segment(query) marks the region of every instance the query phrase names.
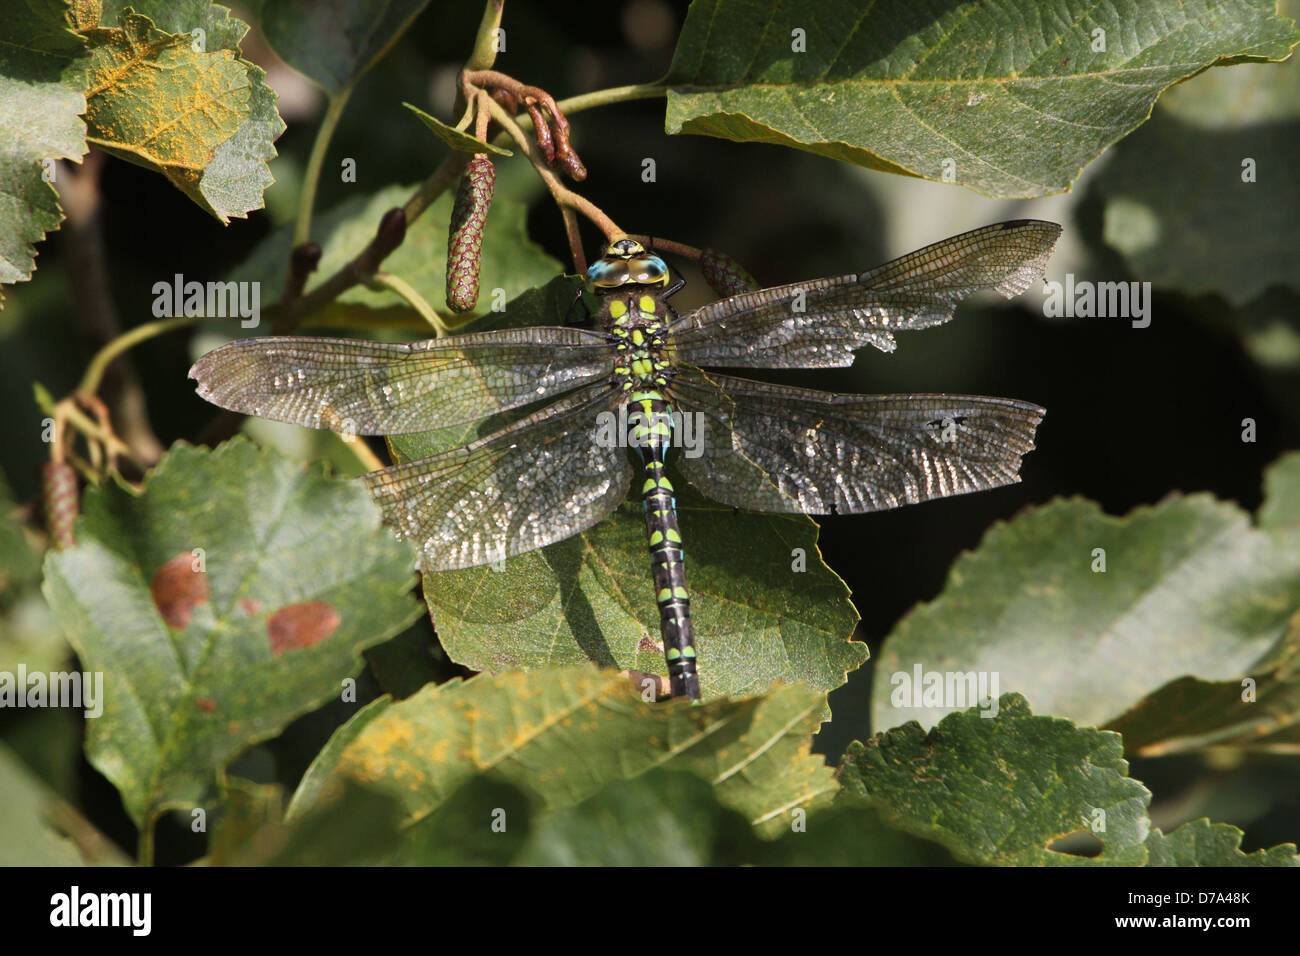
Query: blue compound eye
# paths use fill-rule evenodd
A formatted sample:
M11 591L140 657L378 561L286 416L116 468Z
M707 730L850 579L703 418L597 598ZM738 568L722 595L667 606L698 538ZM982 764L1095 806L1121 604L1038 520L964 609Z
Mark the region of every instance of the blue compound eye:
M624 284L628 279L627 262L621 259L607 257L595 261L589 267L586 273L588 281L597 287L612 287Z
M668 276L668 265L657 255L650 254L636 257L628 261L628 268L632 281L641 284L656 284L664 282Z

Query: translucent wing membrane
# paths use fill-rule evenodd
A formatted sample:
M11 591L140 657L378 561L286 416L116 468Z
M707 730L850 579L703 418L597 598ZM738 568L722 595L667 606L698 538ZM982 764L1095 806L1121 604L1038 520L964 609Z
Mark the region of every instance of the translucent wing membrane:
M610 377L615 362L609 339L597 333L560 326L497 331L401 344L318 337L268 337L230 342L202 356L190 370L201 396L223 408L284 422L362 435L397 435L466 423Z
M670 386L671 395L684 413L701 412L706 418L702 454L694 459L681 454L676 465L695 487L711 498L748 510L817 514L870 512L1019 482L1020 457L1032 449L1035 430L1045 411L1034 405L1009 399L954 395L845 395L777 385L684 368Z
M729 297L691 312L673 325L670 338L678 361L686 364L776 368L848 366L853 363L853 351L868 344L888 353L895 348L894 331L920 329L950 321L957 302L981 289L994 289L1008 298L1024 291L1043 271L1062 227L1054 223L1034 220L1016 220L983 227L933 244L866 272L775 287Z
M622 396L613 386L602 384L571 395L487 437L445 453L367 474L363 479L384 512L386 522L421 548L420 569L438 571L487 564L557 542L583 531L609 515L625 499L633 471L626 447L601 447L596 436L599 412L615 409Z

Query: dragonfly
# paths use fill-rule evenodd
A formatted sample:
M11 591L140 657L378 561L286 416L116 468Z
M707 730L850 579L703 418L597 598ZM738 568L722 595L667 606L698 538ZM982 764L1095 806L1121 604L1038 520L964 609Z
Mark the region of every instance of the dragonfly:
M897 334L951 321L958 301L984 288L1015 297L1042 274L1062 227L1042 220L1012 220L961 233L861 273L741 292L680 315L668 301L685 283L654 250L627 236L613 240L585 273L586 292L594 303L591 326L559 325L477 332L404 344L321 337L265 337L232 341L202 356L189 371L201 396L226 410L355 435L400 435L477 422L518 408L515 420L461 446L362 476L389 526L418 545L420 571L427 573L492 564L579 534L610 516L626 499L637 475L671 696L701 700L700 673L674 488L667 468L710 498L739 509L813 515L867 513L1015 483L1045 410L1033 403L1005 398L948 394L843 394L768 383L711 369L844 368L866 345L891 353Z

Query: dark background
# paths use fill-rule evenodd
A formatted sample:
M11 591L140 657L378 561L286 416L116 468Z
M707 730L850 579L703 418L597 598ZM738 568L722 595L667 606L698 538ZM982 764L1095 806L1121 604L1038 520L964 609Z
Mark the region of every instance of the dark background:
M1260 504L1261 469L1300 443L1296 378L1258 366L1243 349L1226 302L1156 293L1151 327L1138 330L1122 319L1045 319L1036 287L1013 305L965 305L951 325L903 336L892 357L864 349L853 368L778 376L783 380L846 392L939 391L992 394L1034 401L1049 410L1019 486L874 515L825 519L820 536L825 561L849 584L862 619L857 636L875 649L910 607L936 597L956 556L977 545L989 524L1057 496L1084 496L1116 515L1176 492L1207 491L1253 510ZM664 134L662 99L592 110L574 117L575 144L591 175L578 189L630 230L727 251L765 285L861 270L920 245L985 223L1027 215L1059 220L1067 232L1049 275L1138 280L1100 242L1101 200L1086 183L1048 205L974 198L959 186L908 181L782 148ZM112 159L105 164L103 219L114 303L124 328L149 319L153 282L173 274L219 277L294 207L297 179L315 134L316 120L288 108L267 211L221 226L158 176ZM405 99L447 118L452 77L477 28L480 4L435 4L355 93L329 155L357 157L361 182L351 187L324 176L317 208L396 182L417 182L441 159L441 147L399 104ZM603 87L649 81L665 73L687 4L652 1L593 5L586 14L570 3L511 3L506 10L507 48L497 67L562 97ZM31 429L33 379L60 395L71 391L93 350L77 334L78 301L64 232L43 243L34 282L14 289L0 321L0 398L8 406L5 471L20 501L36 494L36 470L46 451ZM1191 757L1134 763L1132 774L1155 791L1158 826L1205 814L1246 828L1246 849L1300 837L1297 773L1290 762L1259 757L1224 766ZM32 721L63 718L0 715L0 732L127 848L135 841L113 788L79 757L76 727L38 728ZM132 353L160 440L194 439L212 414L183 375L192 358L187 333L152 340ZM818 749L834 758L851 738L868 736L870 664L831 696L835 728L818 738ZM279 745L280 776L288 776L339 719L332 713L302 719ZM530 235L559 260L568 254L555 206L538 196L529 215ZM202 847L174 823L159 830L160 863ZM67 742L67 767L35 746L47 731ZM697 280L674 301L680 310L708 300L708 288ZM1258 442L1241 442L1241 420L1257 421ZM250 34L244 53L266 65L258 39ZM641 181L642 160L656 161L657 182ZM595 255L600 236L587 230L588 255ZM268 755L253 754L248 772Z

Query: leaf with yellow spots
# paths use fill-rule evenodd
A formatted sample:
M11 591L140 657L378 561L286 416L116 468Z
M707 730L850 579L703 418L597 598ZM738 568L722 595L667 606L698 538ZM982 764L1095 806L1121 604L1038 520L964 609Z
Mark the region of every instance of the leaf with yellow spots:
M642 702L625 676L582 666L478 677L425 688L403 701L373 703L340 730L305 775L288 813L294 819L350 781L385 791L403 802L407 828L420 824L473 775L490 771L537 794L549 808L572 806L611 781L634 778L656 768L690 772L709 782L718 800L769 835L789 826L791 810L828 804L838 788L822 758L809 753L825 704L825 696L798 685L775 686L767 695L690 706L682 701L651 706Z
M273 181L265 163L276 155L272 143L284 128L261 69L239 58L237 44L247 26L234 19L209 12L220 9L191 1L176 5L143 4L180 33L169 32L149 17L127 8L114 23L107 8L99 25L82 30L92 53L86 93L89 140L114 155L160 173L223 223L262 206L262 191Z

